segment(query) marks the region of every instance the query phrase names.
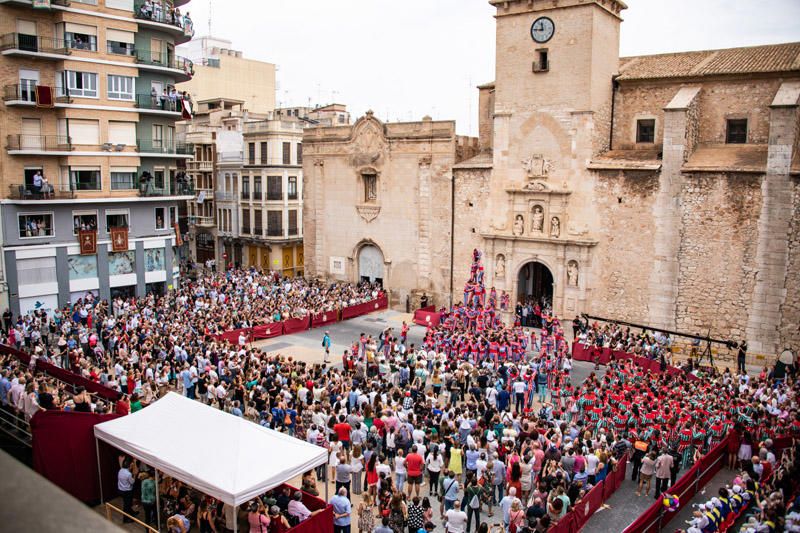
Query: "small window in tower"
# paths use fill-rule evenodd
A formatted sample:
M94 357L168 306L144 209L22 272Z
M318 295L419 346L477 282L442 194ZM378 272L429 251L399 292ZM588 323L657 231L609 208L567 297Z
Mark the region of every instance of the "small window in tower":
M747 144L747 119L727 119L726 143L731 144Z
M655 119L637 119L636 143L654 143L655 139Z
M549 60L548 49L536 49L536 58L533 65L533 72L545 72L549 70Z

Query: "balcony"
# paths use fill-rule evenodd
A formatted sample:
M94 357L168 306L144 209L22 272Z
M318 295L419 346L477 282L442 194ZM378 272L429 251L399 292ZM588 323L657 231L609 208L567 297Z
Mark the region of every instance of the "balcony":
M176 44L181 44L190 40L194 35L193 23L188 16L181 16L179 11L172 10L167 8L159 2L145 2L137 0L134 7L134 17L139 20L148 23L161 24L166 25L176 30L179 34L175 40Z
M73 148L70 137L57 135L32 135L12 134L7 136L7 151L10 153L15 151L28 152L58 152L71 151Z
M183 196L194 196L194 186L190 183L182 183L178 182L171 188L165 184L155 184L153 177L147 178L143 175L139 180L139 197L160 197Z
M194 160L187 162L187 166L190 171L211 172L213 171L213 161L202 161Z
M143 70L153 66L153 70L171 69L177 71L178 77L186 77L177 81L189 81L194 74L194 66L192 61L186 58L172 54L168 54L160 51L154 51L143 49L135 49L135 56L138 64Z
M30 183L9 185L9 199L20 200L52 200L71 199L75 197L74 191L67 191L55 190L51 184L48 190L43 190L43 188L36 188Z
M213 228L215 224L214 223L214 217L209 217L189 216L189 226L197 226L203 228Z
M65 40L26 34L11 33L0 36L0 50L4 55L15 54L21 54L25 55L36 54L47 54L70 55L69 45ZM53 59L62 59L58 57Z
M234 201L234 197L235 197L234 193L225 191L217 191L213 194L216 201Z
M267 236L270 237L283 237L283 232L282 227L278 226L279 227L268 227L267 232Z
M174 113L179 116L182 111L181 102L182 98L178 97L175 101L168 98L163 98L159 95L154 96L151 94L137 94L135 99L137 108L146 110L150 110L163 112Z
M14 84L4 86L3 95L3 100L8 105L36 105L35 85L30 84ZM55 103L71 103L71 98L64 96L55 97Z
M138 152L145 153L152 153L170 155L193 155L194 149L192 145L182 144L170 144L163 141L155 140L139 140L137 143Z

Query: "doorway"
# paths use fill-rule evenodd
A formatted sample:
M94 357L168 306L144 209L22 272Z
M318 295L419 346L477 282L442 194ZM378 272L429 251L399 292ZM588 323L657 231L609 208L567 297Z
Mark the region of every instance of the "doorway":
M359 282L364 282L377 283L383 287L384 271L384 260L382 252L375 245L366 245L361 248L358 256Z
M552 309L554 289L554 279L552 274L548 267L540 262L533 261L523 265L519 272L518 276L517 301L524 306L528 304L533 307L538 304L541 309L545 308Z

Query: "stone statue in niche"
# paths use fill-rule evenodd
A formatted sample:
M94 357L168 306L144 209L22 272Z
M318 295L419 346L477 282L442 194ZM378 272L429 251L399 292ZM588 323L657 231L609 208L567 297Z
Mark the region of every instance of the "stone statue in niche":
M550 232L550 236L554 238L559 238L560 234L560 221L558 217L552 217L551 220Z
M503 254L499 254L496 259L495 272L495 279L501 279L505 277L505 271L506 265L505 258Z
M522 160L522 166L525 171L528 178L538 178L543 179L547 178L553 167L552 161L544 158L541 154L534 154L526 159Z
M524 219L521 214L517 214L514 221L512 233L516 236L520 236L524 234Z
M533 209L532 215L531 232L534 233L543 233L544 217L544 212L542 206L536 205Z
M574 287L578 287L578 265L576 261L570 261L567 266L567 278L568 286Z

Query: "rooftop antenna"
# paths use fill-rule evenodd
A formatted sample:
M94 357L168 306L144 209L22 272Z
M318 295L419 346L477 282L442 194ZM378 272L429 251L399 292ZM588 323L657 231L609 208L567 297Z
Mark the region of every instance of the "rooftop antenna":
M212 34L211 32L212 20L212 0L209 0L208 17L208 34L209 38Z

